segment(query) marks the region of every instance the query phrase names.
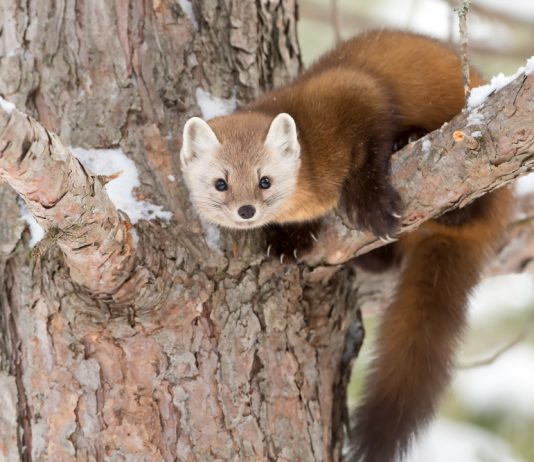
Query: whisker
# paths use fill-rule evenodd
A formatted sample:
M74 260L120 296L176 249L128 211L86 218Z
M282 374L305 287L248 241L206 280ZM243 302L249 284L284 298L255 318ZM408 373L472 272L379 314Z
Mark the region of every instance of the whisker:
M278 194L272 195L271 197L267 198L264 202L265 205L270 206L277 202L279 202L286 199L291 195L287 193L280 193Z

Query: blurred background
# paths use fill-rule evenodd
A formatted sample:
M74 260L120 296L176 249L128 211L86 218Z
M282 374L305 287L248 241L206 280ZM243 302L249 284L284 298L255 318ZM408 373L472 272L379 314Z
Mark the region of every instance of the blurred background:
M410 455L409 462L534 462L534 274L528 271L522 274L501 276L483 281L472 296L470 311L471 326L457 361L458 368L452 385L440 408L440 416ZM334 46L337 40L345 39L371 27L388 27L412 30L454 43L458 41L458 20L454 10L458 5L456 0L301 0L299 33L304 62L307 66L319 55ZM512 74L534 53L534 0L476 0L471 2L469 14L469 60L488 78L499 73ZM367 339L355 369L350 389L349 405L354 405L358 398L363 374L372 352L373 335L378 319L371 314L366 314ZM534 176L520 180L519 188L522 199L534 203ZM534 266L530 261L531 272Z
M458 0L300 0L300 8L299 35L305 64L312 62L317 56L330 48L336 43L336 39L346 39L364 30L375 27L388 27L412 30L450 42L457 42L459 34L457 16L454 10L458 5ZM469 42L470 60L488 77L500 73L512 73L530 57L534 54L534 0L472 0L469 12Z

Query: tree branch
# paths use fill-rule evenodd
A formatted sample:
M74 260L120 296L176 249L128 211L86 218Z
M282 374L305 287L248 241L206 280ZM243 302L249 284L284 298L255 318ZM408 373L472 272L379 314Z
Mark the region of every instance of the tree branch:
M519 197L517 203L517 211L515 219L510 223L506 240L495 256L485 269L483 273L483 278L487 278L514 273L534 272L534 193L525 196ZM359 303L364 313L376 313L381 311L389 302L398 281L398 270L394 268L387 272L374 273L358 269L358 275L356 279L358 286Z
M459 22L459 26L461 50L460 56L461 60L462 73L464 82L464 92L467 98L469 95L471 89L470 80L470 70L468 58L468 34L467 21L470 5L470 0L461 0L459 7L455 10L458 16Z
M73 280L99 296L110 296L116 293L126 280L132 276L136 254L136 245L130 232L131 226L127 217L117 211L104 190L104 180L89 174L55 135L49 132L33 119L11 107L5 102L0 108L0 177L6 180L25 201L31 213L48 233L52 233L63 252Z
M500 11L476 2L470 5L470 8L472 12L484 20L500 22L514 28L518 27L525 27L531 29L533 25L533 21L527 17L522 17L518 15L511 14L504 11ZM452 9L456 8L456 2L452 0L446 0Z
M24 198L30 211L47 231L56 230L58 244L63 251L74 281L100 296L116 295L119 291L127 300L140 281L133 275L136 259L136 246L129 231L131 226L126 218L116 210L103 189L103 182L96 177L89 175L54 135L49 133L35 121L15 109L11 113L0 109L0 174ZM404 205L401 233L412 231L425 221L455 208L464 206L486 193L511 182L516 178L534 169L534 130L532 126L534 107L530 95L534 86L534 76L522 76L491 97L481 107L466 111L425 138L407 146L392 157L392 182L401 195ZM305 259L312 267L324 263L339 264L382 245L372 234L352 229L342 214L327 217L317 245ZM455 141L453 134L458 131L464 132L463 141ZM473 137L476 130L481 137Z
M342 39L340 20L338 0L330 0L331 18L332 25L334 32L335 39L336 45L340 43Z
M422 139L408 145L392 157L392 183L401 195L404 207L400 234L414 230L427 220L459 207L463 207L482 195L512 182L520 176L534 170L534 104L531 96L534 89L534 74L527 76L523 75L490 97L479 107L464 111L451 121ZM318 243L305 258L308 264L315 265L323 263L339 264L385 244L369 233L357 231L351 228L343 214L331 214L325 221ZM464 141L455 141L453 134L458 131L465 133ZM468 142L474 139L479 142L477 147Z
M460 363L456 365L457 369L470 369L485 366L492 364L496 361L506 353L519 344L524 341L531 328L532 320L532 316L531 316L518 334L514 338L503 345L499 346L495 351L482 359L477 360L466 363Z

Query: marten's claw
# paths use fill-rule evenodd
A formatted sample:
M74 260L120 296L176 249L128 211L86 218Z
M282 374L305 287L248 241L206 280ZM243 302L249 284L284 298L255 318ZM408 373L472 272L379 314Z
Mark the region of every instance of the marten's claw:
M267 250L267 256L279 259L281 254L284 254L284 262L288 263L290 261L296 260L300 258L310 250L318 240L316 236L320 226L320 222L309 222L309 223L281 225L272 224L264 228L265 238L265 248L269 247Z
M385 243L392 243L397 241L399 239L397 238L392 237L388 234L387 234L383 236L379 236L379 240Z

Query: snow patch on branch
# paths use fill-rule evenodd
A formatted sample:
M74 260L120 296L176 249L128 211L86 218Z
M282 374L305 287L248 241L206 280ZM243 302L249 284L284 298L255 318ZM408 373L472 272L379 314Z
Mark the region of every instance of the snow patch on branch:
M0 96L0 106L4 112L8 113L6 114L11 114L14 109L15 109L15 105L12 103L6 100Z
M478 112L478 108L474 108L468 115L467 120L467 126L477 125L479 126L483 124L484 120L484 116L482 113Z
M236 95L235 89L233 90L232 95L229 99L220 98L212 95L208 92L199 87L195 91L196 100L202 114L202 118L206 121L216 117L226 115L234 112L237 106Z
M45 231L39 224L36 220L34 216L30 213L27 207L25 202L19 197L20 218L25 221L28 225L30 233L30 237L29 246L34 247L38 242L42 240L45 235Z
M474 88L471 92L468 102L468 107L473 108L480 106L484 102L488 96L497 91L503 88L514 80L520 75L524 73L524 68L520 68L516 73L512 75L506 76L502 73L500 73L496 76L492 77L490 83L485 85Z
M110 199L118 210L125 212L128 216L132 224L136 224L140 219L150 220L159 218L166 221L171 219L172 213L164 210L161 206L137 199L134 194L134 189L140 186L138 173L134 162L125 155L122 149L93 149L71 148L73 155L91 172L96 175L111 176L117 176L106 184L105 189Z
M506 76L502 73L500 73L492 78L489 84L480 86L472 89L468 101L468 108L473 109L481 105L486 99L489 96L495 92L503 88L513 81L518 77L522 75L528 75L534 71L534 56L527 60L526 65L521 67L512 75Z
M422 142L422 153L425 154L425 155L429 153L432 145L431 141L429 139L425 138Z

